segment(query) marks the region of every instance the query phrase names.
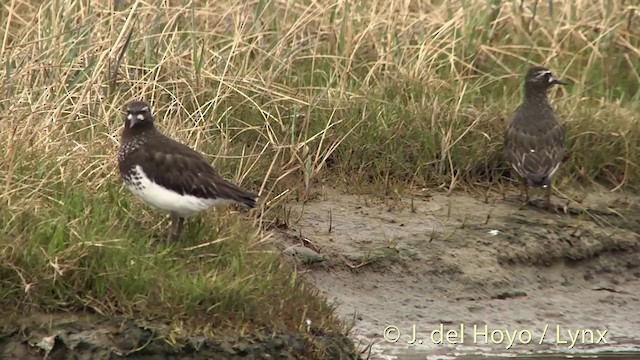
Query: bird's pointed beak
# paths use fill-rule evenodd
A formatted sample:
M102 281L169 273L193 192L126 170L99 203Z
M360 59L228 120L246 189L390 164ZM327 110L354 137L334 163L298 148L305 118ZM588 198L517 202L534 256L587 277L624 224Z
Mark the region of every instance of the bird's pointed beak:
M556 78L552 78L551 81L552 84L561 85L567 85L569 84L561 80Z
M128 121L129 119L129 128L133 128L135 125L135 124L139 122L139 121L136 117L132 116L134 115L130 113L127 116Z

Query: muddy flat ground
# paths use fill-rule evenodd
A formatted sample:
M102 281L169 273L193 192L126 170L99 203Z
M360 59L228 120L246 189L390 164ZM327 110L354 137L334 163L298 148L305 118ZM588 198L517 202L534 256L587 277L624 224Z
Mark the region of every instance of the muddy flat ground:
M602 188L566 195L572 199L581 199L579 203L554 197L554 201L567 213L553 214L532 205L521 209L518 194L453 193L417 191L400 199L375 200L370 197L345 194L331 189L322 189L315 200L291 204L291 219L288 229L282 231L285 253L294 258L321 292L338 303L340 316L354 321L353 338L371 359L391 359L401 353L450 355L481 350L497 353L592 350L618 345L640 343L640 198L635 195L612 193ZM445 343L441 344L438 330L442 327ZM452 333L446 341L447 330L458 330Z

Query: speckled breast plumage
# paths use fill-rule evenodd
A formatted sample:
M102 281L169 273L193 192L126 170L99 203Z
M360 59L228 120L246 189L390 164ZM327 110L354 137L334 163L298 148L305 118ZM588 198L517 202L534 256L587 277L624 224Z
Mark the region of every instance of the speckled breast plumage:
M144 139L140 138L134 138L121 146L118 152L118 159L120 167L120 171L121 177L127 187L131 190L143 190L143 181L142 174L139 173L136 168L136 164L125 164L125 160L128 154L130 154L144 144Z

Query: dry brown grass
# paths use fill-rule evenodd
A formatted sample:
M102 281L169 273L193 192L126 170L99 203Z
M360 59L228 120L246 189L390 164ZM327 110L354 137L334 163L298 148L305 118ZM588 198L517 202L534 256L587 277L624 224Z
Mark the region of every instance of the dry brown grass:
M638 2L581 0L570 2L512 1L280 1L209 1L119 2L53 1L13 0L0 7L1 45L0 147L5 155L0 161L3 239L0 243L0 268L3 305L94 307L106 312L160 314L180 303L186 316L243 302L257 307L283 288L261 285L271 276L287 278L289 270L280 271L275 258L241 256L265 236L265 224L282 217L281 205L291 198L307 198L319 183L386 192L405 186L453 189L471 185L500 183L505 171L501 158L502 134L508 117L518 103L521 77L529 63L545 64L573 85L552 93L554 105L567 127L570 159L562 171L560 185L597 181L616 188L639 185L640 20ZM149 230L158 216L120 189L115 157L125 101L144 98L154 106L160 130L206 153L224 175L262 194L261 213L253 225L263 225L255 236L240 221L218 220L192 228L193 245L221 236L231 238L213 252L226 259L199 263L214 250L199 249L197 254L155 252L148 247ZM221 279L253 277L255 282L234 283L214 290L238 295L216 298L217 306L205 309L189 298L189 292L214 291L206 281L212 272ZM154 279L161 264L167 264L166 299L157 303L133 300L148 296ZM123 280L128 261L147 257L147 266L136 268L139 281ZM293 296L308 301L309 291L282 285ZM194 276L176 265L186 260L195 261ZM317 317L331 317L320 301L314 309ZM286 309L274 307L269 315L290 316ZM191 277L199 280L185 288L175 284ZM282 328L297 327L302 319L294 319ZM263 290L251 298L247 294L256 286ZM101 294L109 298L108 304L95 299ZM118 288L119 281L125 281L127 291ZM219 265L237 264L233 271ZM259 268L267 275L254 275Z

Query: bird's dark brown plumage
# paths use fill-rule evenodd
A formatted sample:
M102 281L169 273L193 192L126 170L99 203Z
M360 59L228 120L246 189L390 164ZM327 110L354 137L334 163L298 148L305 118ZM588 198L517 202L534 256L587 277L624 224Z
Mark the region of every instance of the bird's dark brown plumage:
M555 79L549 70L542 67L536 66L530 68L527 72L524 83L524 99L513 115L505 133L504 144L506 159L512 167L523 180L524 192L528 202L528 187L547 187L547 205L550 206L551 179L562 162L565 155L564 139L565 135L563 127L559 122L552 107L547 98L547 90L555 84L566 85L562 81Z
M223 203L234 202L249 208L255 207L257 195L241 188L222 178L200 154L187 146L164 135L155 128L154 121L149 105L141 101L134 101L127 104L127 112L118 155L119 168L123 181L132 192L154 207L170 212L175 226L174 232L179 232L184 217Z
M256 194L244 190L223 179L199 153L180 143L155 131L152 133L143 135L146 140L144 145L128 154L119 164L121 174L137 164L149 164L143 167L150 180L163 187L176 192L182 195L186 194L201 198L214 199L218 198L232 200L251 208L256 206Z

